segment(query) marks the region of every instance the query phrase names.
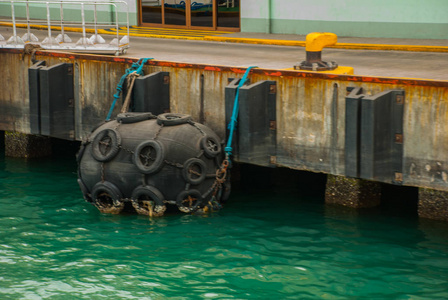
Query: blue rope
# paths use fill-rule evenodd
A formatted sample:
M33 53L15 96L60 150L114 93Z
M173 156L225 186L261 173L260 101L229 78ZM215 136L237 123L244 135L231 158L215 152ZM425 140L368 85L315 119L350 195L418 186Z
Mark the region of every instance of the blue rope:
M229 137L227 141L227 144L225 148L226 158L229 159L232 154L233 149L232 146L232 142L235 129L237 121L239 108L239 91L242 86L246 83L248 76L252 68L258 68L255 66L250 66L246 71L241 80L240 80L237 88L235 97L233 110L232 115L228 128L230 130Z
M111 117L113 111L117 101L120 97L121 91L122 93L123 84L127 76L135 71L140 76L144 75L143 72L143 67L146 63L148 60L152 60L154 58L142 58L137 61L137 62L132 64L131 68L126 69L125 73L121 78L117 86L117 90L115 94L114 95L114 99L111 105L110 109L106 118L106 121L110 121ZM130 92L132 91L127 91Z

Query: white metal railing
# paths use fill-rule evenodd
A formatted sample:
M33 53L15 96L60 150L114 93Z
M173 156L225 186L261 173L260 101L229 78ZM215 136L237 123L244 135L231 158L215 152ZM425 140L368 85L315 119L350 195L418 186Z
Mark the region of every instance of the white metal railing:
M129 46L129 15L128 6L125 1L114 1L100 0L92 1L70 0L47 1L31 0L0 0L0 5L6 7L9 3L11 11L10 18L1 17L0 21L6 22L13 27L12 36L5 38L0 33L0 48L22 48L28 43L39 44L43 49L94 52L105 52L117 55L124 53ZM114 29L111 41L107 42L100 34L101 28ZM47 35L41 42L31 29L47 29ZM77 42L73 42L66 32L73 31L83 34ZM120 29L125 25L127 34L122 37L119 36ZM26 28L26 32L22 37L18 36L18 28ZM70 10L71 20L64 19L64 11ZM32 18L30 11L40 11L40 16ZM103 18L98 17L99 8L103 14ZM56 37L52 34L56 31L59 33ZM92 36L87 37L88 32L92 32ZM86 12L92 16L86 18ZM111 20L106 20L106 15ZM1 14L5 13L5 8Z

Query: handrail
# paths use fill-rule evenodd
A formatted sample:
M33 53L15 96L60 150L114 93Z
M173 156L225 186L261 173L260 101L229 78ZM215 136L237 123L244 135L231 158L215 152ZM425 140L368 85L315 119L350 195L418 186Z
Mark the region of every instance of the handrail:
M111 51L117 55L124 53L129 46L129 11L127 2L122 0L97 0L93 1L71 0L49 0L45 1L39 0L0 0L0 5L10 4L11 8L11 19L13 30L13 34L7 41L3 41L0 37L0 48L21 48L27 43L39 44L42 48L47 49L58 50L57 49L92 52L107 52ZM116 28L116 35L108 44L100 35L101 31L98 27ZM31 32L31 27L42 29L38 24L46 24L48 35L42 42L39 42L37 37ZM76 21L67 22L64 18L64 5L69 6L71 10L80 11ZM99 6L108 7L113 14L109 21L99 20L97 9ZM26 34L21 38L18 36L17 29L21 23L17 22L17 18L25 20L26 30ZM73 43L66 33L68 31L72 31L81 32L82 36L77 43ZM30 8L38 8L42 10L42 18L31 18ZM52 32L52 24L55 31L55 22L60 26L60 34L55 38ZM120 39L119 27L126 26L127 30L127 35ZM92 11L93 15L93 22L86 21L86 11ZM25 14L21 13L17 13L16 7L21 5L25 8ZM54 10L59 10L59 19L54 17ZM87 39L87 31L94 33L91 37ZM125 13L125 21L118 18ZM69 29L67 25L75 26ZM45 9L46 17L44 17L44 11Z

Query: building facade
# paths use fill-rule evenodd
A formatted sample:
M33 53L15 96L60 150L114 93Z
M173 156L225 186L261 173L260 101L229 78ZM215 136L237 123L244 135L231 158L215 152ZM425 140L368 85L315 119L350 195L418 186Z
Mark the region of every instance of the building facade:
M241 32L258 32L288 34L306 34L310 32L332 32L340 36L361 37L397 38L436 39L448 39L448 1L444 0L328 0L241 0Z
M333 0L173 0L121 0L127 4L130 25L166 28L177 28L193 30L214 30L304 35L310 32L333 32L339 36L358 37L436 39L448 39L448 0L442 0ZM112 19L125 14L121 6L97 5L98 18ZM34 19L45 19L48 14L43 1L28 0L33 7L31 14ZM64 19L80 20L79 5L64 4ZM93 3L108 3L112 1L85 1L85 13L86 21L93 18ZM0 13L3 19L11 15L11 1L0 0ZM25 7L27 1L14 1L16 17L22 17L26 14ZM58 9L52 6L52 18L58 19Z

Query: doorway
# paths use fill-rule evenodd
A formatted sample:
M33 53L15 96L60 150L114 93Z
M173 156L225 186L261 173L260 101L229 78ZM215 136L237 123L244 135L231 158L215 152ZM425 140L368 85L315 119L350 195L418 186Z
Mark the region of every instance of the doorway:
M171 28L192 29L238 31L240 30L240 0L147 0L139 0L139 12L140 24L144 26Z

